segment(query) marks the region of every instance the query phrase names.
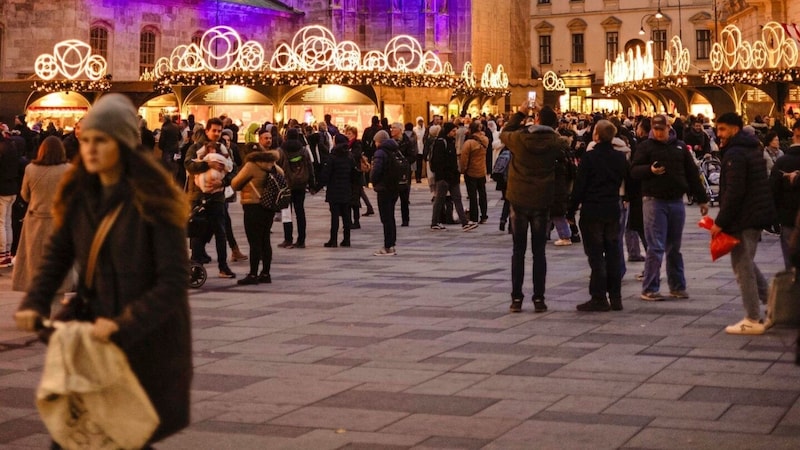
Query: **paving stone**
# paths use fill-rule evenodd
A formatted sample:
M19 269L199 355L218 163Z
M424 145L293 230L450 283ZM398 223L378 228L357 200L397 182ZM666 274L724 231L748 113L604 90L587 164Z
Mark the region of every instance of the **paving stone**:
M433 436L449 436L462 438L487 439L494 439L518 424L520 422L503 418L469 417L446 415L420 414L413 414L385 428L385 431L393 433L404 433Z
M576 412L574 411L566 412L545 410L538 413L532 417L532 420L552 422L569 422L589 424L600 424L642 427L647 426L654 418L650 416L636 415L595 414L588 412Z
M695 386L684 395L680 400L692 401L719 402L743 405L776 406L791 407L800 396L800 392L796 391L779 391L763 389L729 388L723 388L704 386Z
M655 419L651 422L650 426L654 428L665 428L674 429L676 433L683 433L683 430L690 430L720 432L735 433L745 433L761 435L769 434L774 428L763 423L744 421L732 421L685 419L666 417L660 417Z
M499 372L499 374L506 375L537 376L546 376L560 368L563 367L563 364L553 364L534 362L524 361L513 365Z
M453 437L434 436L425 440L413 448L414 450L431 449L448 449L471 450L478 450L482 448L491 441L487 439L477 439Z
M361 382L371 382L375 383L382 382L393 384L418 384L442 374L435 371L387 369L362 366L348 369L326 378L327 380Z
M29 405L30 407L34 407L36 397L34 389L21 388L15 387L6 387L4 388L0 388L0 405Z
M402 412L381 411L362 409L331 407L310 406L299 409L270 421L271 424L303 427L337 429L364 431L375 431L408 416L408 413Z
M556 412L569 413L573 412L581 414L599 414L609 406L615 402L617 398L608 397L586 396L569 395L546 408L546 412Z
M594 395L605 396L619 396L624 395L633 390L638 384L634 382L611 382L598 383L594 380L572 379L566 378L544 377L540 378L503 375L494 375L476 384L472 389L494 390L526 392L534 392L552 394Z
M626 396L636 398L644 398L670 400L678 400L684 396L689 391L694 387L687 385L652 383L644 383Z
M450 397L443 395L436 395L349 390L332 396L316 403L316 406L351 408L364 408L372 410L445 415L456 415L471 416L498 401L493 399L462 397Z
M679 401L652 399L623 398L612 405L603 412L605 414L617 414L634 415L654 417L665 417L688 418L711 420L719 418L728 408L729 404L725 403L692 401Z
M48 433L44 425L40 420L30 419L15 419L0 423L0 444L7 443L21 438L28 435L36 433Z
M286 344L293 345L303 345L345 347L362 347L376 343L376 338L372 337L346 336L318 335L309 335L286 342Z
M313 428L304 428L297 426L280 426L269 424L256 424L235 422L213 421L205 421L197 424L193 428L198 431L232 434L246 434L292 438L300 436L313 430Z
M407 446L385 445L369 443L351 443L339 448L338 450L406 450L410 447Z
M300 405L309 404L354 387L357 383L338 381L330 381L315 379L293 378L295 379L274 378L252 384L244 388L221 394L216 398L221 401L241 401L245 402L282 403Z
M407 390L408 393L417 394L449 395L460 391L486 378L486 375L475 374L445 373L433 379L426 381Z
M720 417L719 421L724 422L743 423L741 422L762 424L769 431L782 419L786 412L786 408L778 406L763 406L741 405L733 405Z
M788 449L797 448L797 436L780 436L757 434L738 433L727 431L682 430L678 432L668 428L646 428L627 441L626 446L653 449L698 448L706 449L731 448Z
M618 449L641 429L635 426L549 421L529 420L510 430L490 444L483 448L487 450L518 450L531 449L531 443L535 443L536 448L549 449L578 450L593 449Z
M263 378L250 376L226 375L199 373L195 373L192 380L192 389L199 390L203 390L219 392L229 392L229 391L242 388L263 380Z
M451 333L450 331L434 330L415 330L404 334L397 336L397 338L406 339L410 339L431 340L439 338L447 335Z

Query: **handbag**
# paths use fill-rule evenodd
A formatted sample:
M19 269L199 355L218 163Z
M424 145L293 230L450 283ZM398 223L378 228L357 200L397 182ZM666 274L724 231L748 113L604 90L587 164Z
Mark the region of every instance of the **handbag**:
M777 273L772 279L769 287L767 307L768 322L781 325L800 325L800 284L798 284L795 271L783 271Z
M364 155L362 154L360 158L359 164L360 170L363 173L368 173L370 172L372 167L370 163L368 158Z
M265 184L265 189L261 192L251 180L249 183L252 188L259 196L259 202L264 209L277 212L288 207L291 201L291 189L288 188L284 177L278 173L268 173Z

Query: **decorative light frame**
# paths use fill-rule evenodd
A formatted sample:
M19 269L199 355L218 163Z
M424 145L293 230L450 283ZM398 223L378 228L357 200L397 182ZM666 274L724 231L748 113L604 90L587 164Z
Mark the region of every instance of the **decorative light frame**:
M566 90L565 81L557 75L554 71L547 71L544 75L542 81L543 86L545 90L550 91L562 91Z
M733 24L727 26L720 32L720 40L712 45L710 56L713 72L717 72L735 70L788 69L796 66L798 61L798 46L794 39L788 36L780 23L772 21L764 25L762 29L762 39L754 42L743 41L741 30Z
M33 83L32 89L38 92L80 91L106 91L110 89L107 73L107 61L101 55L91 54L91 46L85 42L75 39L60 41L54 45L52 54L42 54L37 57L34 64L34 72L42 81L37 81ZM65 79L55 79L59 75Z
M176 47L169 58L159 58L153 72L142 74L141 80L156 81L156 88L161 92L169 92L174 84L198 85L203 84L238 84L242 85L331 84L356 85L371 84L395 87L433 87L452 88L456 93L496 95L508 93L508 77L501 64L495 72L488 63L478 83L471 63L466 62L460 78L456 75L450 63L444 62L432 51L424 51L417 39L407 35L396 36L387 43L383 51L374 50L363 53L356 43L349 41L337 42L331 30L318 25L302 27L294 36L291 42L279 44L267 63L263 47L253 41L244 42L233 28L222 26L215 27L205 32L199 45L191 44ZM215 51L220 41L224 43L222 53Z
M605 60L604 86L608 86L620 83L628 83L653 78L655 73L655 68L653 54L653 41L648 41L645 45L645 52L642 56L641 47L637 45L636 50L630 49L626 52L619 53L614 61Z
M685 75L689 72L691 61L689 50L683 46L682 41L679 36L673 36L667 49L664 55L664 60L662 66L662 72L663 76L676 76Z

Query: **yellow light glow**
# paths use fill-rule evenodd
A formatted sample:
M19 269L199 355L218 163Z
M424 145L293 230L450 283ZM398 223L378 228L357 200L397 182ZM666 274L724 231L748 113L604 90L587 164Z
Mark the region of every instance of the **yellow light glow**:
M664 61L662 67L662 72L664 76L679 75L684 75L688 73L690 66L690 54L688 49L684 48L681 39L677 36L673 36L670 42L670 45L664 55Z
M762 29L762 39L754 42L743 41L741 30L734 25L727 25L720 34L720 42L714 43L711 50L710 59L713 71L734 70L790 68L796 66L798 59L798 46L794 39L788 36L780 23L772 21L767 23Z
M619 53L614 61L605 60L605 68L604 85L607 86L620 83L654 78L655 68L652 50L653 42L649 40L645 45L645 52L643 56L641 52L641 47L637 46L634 54L633 49L629 49L626 53Z
M564 91L566 88L564 80L558 77L556 73L552 71L547 71L544 75L542 83L545 90L552 91Z
M42 54L37 57L34 70L37 76L44 80L52 80L59 74L63 75L66 79L73 80L85 75L88 80L97 81L106 75L107 63L105 59L99 55L92 55L90 46L82 41L73 39L60 42L54 45L53 54Z

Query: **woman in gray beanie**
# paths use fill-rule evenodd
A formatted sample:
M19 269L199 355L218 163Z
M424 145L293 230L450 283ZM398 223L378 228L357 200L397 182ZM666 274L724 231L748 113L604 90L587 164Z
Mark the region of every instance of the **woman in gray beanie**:
M119 94L107 94L100 98L82 122L79 153L74 166L65 176L56 195L53 230L40 268L15 316L17 327L33 332L39 321L50 316L51 299L72 267L77 267L79 278L77 296L58 313L56 319L64 321L76 320L93 323L91 336L102 342L112 341L125 353L130 366L159 416L159 425L149 439L148 445L175 433L189 424L190 388L192 372L190 322L187 291L189 262L185 227L188 219L188 202L169 175L148 152L137 151L139 140L136 110L130 100ZM93 271L88 273L90 250L101 220L116 215L97 255Z

